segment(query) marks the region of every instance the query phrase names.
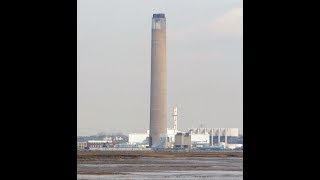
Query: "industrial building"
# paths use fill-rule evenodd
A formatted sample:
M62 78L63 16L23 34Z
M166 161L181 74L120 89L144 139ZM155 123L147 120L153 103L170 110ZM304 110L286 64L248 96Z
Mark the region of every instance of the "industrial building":
M209 146L218 148L222 149L226 148L230 149L239 148L243 146L235 141L232 140L238 137L238 128L190 128L184 133L176 129L171 129L167 128L167 132L166 139L167 139L163 144L165 148L173 148L177 146L182 145L181 142L187 142L185 141L181 141L182 135L188 134L188 136L190 139L191 146L196 147L205 147ZM149 133L135 133L129 134L129 144L136 145L142 145L147 144L148 140L147 141ZM177 136L180 139L176 140ZM176 125L173 126L176 127Z
M239 149L243 148L243 144L227 144L225 148L228 149Z
M192 147L191 139L191 135L188 133L177 133L175 136L174 148L183 149L191 149Z
M77 142L77 150L82 150L87 149L87 142Z
M165 147L172 148L173 148L175 140L175 136L176 134L182 132L177 129L178 127L178 109L176 105L174 108L173 106L173 128L171 129L172 128L167 128L167 146Z
M176 134L182 132L174 129L169 129L168 127L167 132L167 146L168 148L172 148L174 144L175 140L175 136Z
M129 136L128 143L131 144L148 144L148 140L147 142L149 135L149 130L145 133L130 133Z
M191 141L193 146L196 147L204 147L208 145L209 144L212 148L213 146L217 147L221 147L221 146L223 142L223 148L230 147L237 147L232 145L228 146L226 145L231 144L235 144L231 141L237 137L238 137L238 128L190 128L186 131L191 134Z
M163 139L162 140L162 148L168 148L181 147L185 144L179 144L183 142L188 142L182 140L185 134L188 134L188 138L190 138L190 144L191 142L190 148L193 147L197 148L222 149L228 148L229 149L239 148L242 147L242 144L237 143L238 135L239 137L239 132L238 128L190 128L185 131L186 133L178 130L178 108L175 106L173 109L173 128L167 128L167 134L162 134ZM133 133L129 134L129 144L134 145L139 145L139 146L148 144L149 140L149 130L145 133ZM179 137L178 141L176 138Z
M189 128L187 131L191 133L191 132L195 134L207 134L212 133L212 129L213 130L214 136L218 136L220 132L220 136L225 136L225 135L227 131L228 136L237 136L239 135L238 131L239 132L238 128Z
M105 148L109 146L110 142L109 142L105 140L89 140L88 142L87 140L87 145L89 149L96 148Z
M162 147L167 147L172 148L174 145L175 139L175 135L180 132L182 132L177 129L178 125L178 109L175 105L175 107L173 107L173 128L167 128L166 131L168 133L163 135L164 139L166 139L166 142L162 144L164 146ZM149 130L148 129L146 133L130 133L129 136L129 141L128 139L129 144L140 144L138 145L144 144L148 144L149 141L147 142L145 141L149 140Z
M112 137L107 137L103 138L103 141L106 141L108 143L113 143L113 141Z
M152 29L151 52L151 78L150 101L150 124L149 147L158 147L162 146L167 140L166 133L167 135L167 81L166 72L167 74L166 65L166 21L165 14L153 14L152 21Z
M144 144L148 144L149 135L149 131L148 129L146 133L131 133L129 134L129 138L128 143L131 144L140 144L138 145ZM175 137L176 133L180 132L179 130L167 128L167 132L166 136L165 136L167 140L165 148L166 147L173 147L173 144L175 140Z

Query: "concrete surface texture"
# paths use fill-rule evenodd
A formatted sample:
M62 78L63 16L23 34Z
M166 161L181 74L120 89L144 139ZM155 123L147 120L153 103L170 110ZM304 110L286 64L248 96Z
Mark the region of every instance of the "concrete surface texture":
M167 80L166 73L167 75L166 60L166 19L164 14L154 14L152 20L152 31L151 54L151 83L150 106L150 146L158 146L160 137L166 134L167 126Z

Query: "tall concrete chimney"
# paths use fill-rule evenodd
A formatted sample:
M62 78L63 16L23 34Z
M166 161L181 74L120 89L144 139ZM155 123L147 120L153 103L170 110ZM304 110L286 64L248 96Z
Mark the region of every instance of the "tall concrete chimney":
M150 132L149 137L150 140L149 144L151 148L159 144L159 140L161 136L167 134L167 97L166 64L166 19L164 14L153 14L152 23L151 61L151 84L150 107Z

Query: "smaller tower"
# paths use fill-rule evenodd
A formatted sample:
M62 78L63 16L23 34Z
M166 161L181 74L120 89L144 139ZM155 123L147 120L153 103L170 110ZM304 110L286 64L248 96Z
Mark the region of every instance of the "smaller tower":
M174 125L173 127L175 134L177 130L177 119L178 115L177 112L177 107L176 105L173 109L173 115Z

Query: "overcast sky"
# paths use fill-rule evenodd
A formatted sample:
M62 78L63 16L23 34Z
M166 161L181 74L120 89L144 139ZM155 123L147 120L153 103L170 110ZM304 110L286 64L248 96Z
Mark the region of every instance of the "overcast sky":
M121 132L125 133L138 132L145 132L149 127L149 122L151 51L151 21L153 13L164 13L166 17L167 37L167 82L168 104L168 128L173 126L172 112L174 104L178 106L178 129L183 130L193 127L233 127L242 129L243 125L243 12L242 0L120 0L78 0L78 93L78 116L77 125L78 135L93 135L99 132Z

